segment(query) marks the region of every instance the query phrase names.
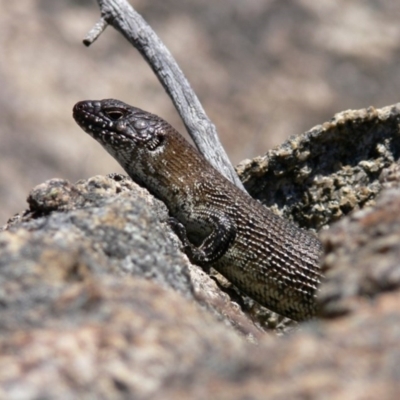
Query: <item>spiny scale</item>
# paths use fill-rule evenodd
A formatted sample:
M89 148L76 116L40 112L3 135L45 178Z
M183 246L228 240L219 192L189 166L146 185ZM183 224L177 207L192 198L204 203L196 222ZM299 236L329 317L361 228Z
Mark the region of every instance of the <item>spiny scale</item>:
M322 248L318 239L310 233L279 217L240 190L219 173L173 128L159 117L116 100L110 99L99 101L83 101L75 105L73 115L78 124L102 145L122 166L132 179L143 185L166 204L175 220L174 227L183 243L186 252L193 262L206 267L212 266L238 287L242 291L269 309L296 320L302 320L312 317L316 312L315 299L321 276L319 264Z

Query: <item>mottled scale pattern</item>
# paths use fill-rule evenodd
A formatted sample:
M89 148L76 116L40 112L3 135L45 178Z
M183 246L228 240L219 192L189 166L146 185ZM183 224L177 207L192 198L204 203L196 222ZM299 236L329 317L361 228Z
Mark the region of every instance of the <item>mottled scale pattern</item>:
M279 217L240 190L213 168L179 133L160 117L113 99L97 101L85 101L77 103L74 108L74 118L81 127L101 144L118 161L133 180L145 186L148 190L165 203L181 228L179 233L189 257L202 266L212 266L245 293L261 304L280 314L296 320L305 320L315 315L315 300L321 278L319 262L322 252L320 241L312 234Z

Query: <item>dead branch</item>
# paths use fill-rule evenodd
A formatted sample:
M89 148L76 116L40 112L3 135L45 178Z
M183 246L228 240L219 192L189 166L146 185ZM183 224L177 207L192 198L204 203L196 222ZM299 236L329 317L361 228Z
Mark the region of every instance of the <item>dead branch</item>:
M84 40L84 44L88 46L96 40L106 28L107 24L111 25L117 30L139 51L155 73L164 88L172 100L185 125L188 132L192 138L198 149L213 166L238 187L245 190L219 140L215 125L210 121L186 78L169 51L149 25L133 8L126 0L97 0L101 11L101 19L92 29Z

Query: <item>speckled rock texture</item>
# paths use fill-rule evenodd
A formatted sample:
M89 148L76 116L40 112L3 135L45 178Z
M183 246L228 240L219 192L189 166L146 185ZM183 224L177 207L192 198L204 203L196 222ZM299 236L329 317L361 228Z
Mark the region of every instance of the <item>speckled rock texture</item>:
M2 267L0 282L15 281L16 276L29 276L33 270L43 274L53 273L52 264L63 265L63 280L79 280L87 275L114 274L124 279L130 275L139 276L148 279L157 284L178 292L186 298L195 301L229 324L233 324L243 334L256 336L261 333L240 310L238 306L230 302L228 296L219 290L215 282L199 268L192 266L185 255L179 249L180 243L169 227L167 209L164 204L156 199L126 176L112 173L109 177L96 176L86 181L82 180L73 185L64 180L54 179L37 186L30 193L27 200L31 207L22 215L18 215L11 219L0 237L0 268ZM57 275L62 272L55 270Z
M324 232L321 236L326 252L325 258L322 266L327 279L322 287L319 299L321 310L321 315L330 316L345 314L355 311L365 303L374 302L376 296L383 292L390 292L400 289L400 188L385 190L379 197L375 206L358 211L338 223L329 230Z
M272 203L274 209L315 230L324 227L319 234L326 250L322 265L326 275L319 294L319 316L282 335L287 330L264 332L260 308L252 314L238 293L222 291L210 277L188 261L168 224L168 214L165 206L127 178L117 174L106 177L99 176L74 184L55 178L34 188L28 196L29 209L11 219L0 234L0 399L92 399L96 398L177 399L397 399L400 388L400 219L399 105L378 110L349 111L337 115L333 120L289 141L264 157L242 163L239 168L248 187L266 204ZM282 201L285 193L289 196L287 205ZM243 307L231 301L227 293Z
M400 103L380 109L371 108L359 110L351 110L339 113L330 121L315 127L304 134L293 137L276 149L269 152L264 156L244 161L238 166L237 170L250 194L285 217L293 219L300 225L307 228L320 229L354 210L373 204L376 196L381 191L380 174L400 158Z

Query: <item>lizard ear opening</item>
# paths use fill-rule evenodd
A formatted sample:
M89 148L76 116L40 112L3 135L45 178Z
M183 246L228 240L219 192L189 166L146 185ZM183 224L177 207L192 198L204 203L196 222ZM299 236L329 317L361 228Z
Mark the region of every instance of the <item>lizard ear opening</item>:
M149 150L152 151L156 150L159 147L163 144L165 137L164 135L160 134L156 134L148 141L146 145Z

